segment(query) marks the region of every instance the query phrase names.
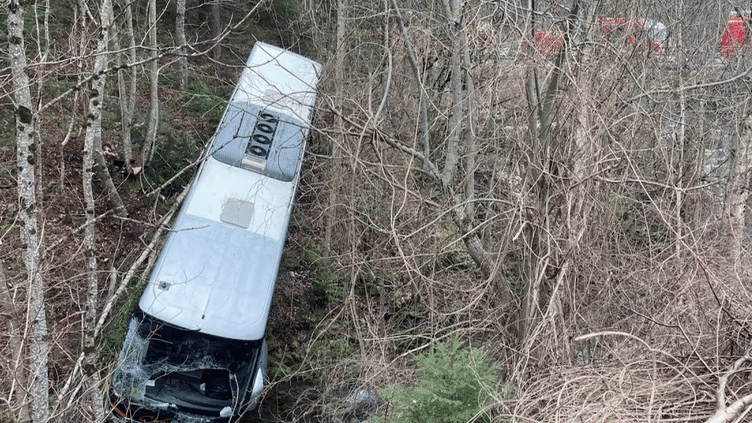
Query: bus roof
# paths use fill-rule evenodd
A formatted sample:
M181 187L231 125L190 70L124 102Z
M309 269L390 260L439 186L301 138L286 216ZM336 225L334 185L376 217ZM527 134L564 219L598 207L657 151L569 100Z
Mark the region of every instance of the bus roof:
M230 339L255 340L263 338L300 172L300 167L316 94L315 87L318 80L319 64L296 54L265 44L256 42L204 162L175 221L139 303L139 307L148 314L175 326ZM254 149L267 149L262 161ZM255 137L260 143L252 144Z
M139 304L143 311L161 320L183 328L232 339L255 340L263 337L294 197L296 183L280 181L208 158L200 170L201 174L184 204L151 274Z
M256 42L244 69L241 74L231 102L258 104L296 118L302 122L310 122L316 95L316 85L320 68L319 64L302 56L274 46L260 42Z

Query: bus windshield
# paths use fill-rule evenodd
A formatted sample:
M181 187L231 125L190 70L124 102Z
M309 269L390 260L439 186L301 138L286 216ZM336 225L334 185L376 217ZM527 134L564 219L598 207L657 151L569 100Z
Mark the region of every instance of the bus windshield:
M176 327L137 311L131 320L118 366L113 378L113 387L118 396L145 404L152 403L182 410L187 413L202 415L218 415L227 414L238 409L243 400L238 393L246 391L255 367L262 341L243 341L226 339Z

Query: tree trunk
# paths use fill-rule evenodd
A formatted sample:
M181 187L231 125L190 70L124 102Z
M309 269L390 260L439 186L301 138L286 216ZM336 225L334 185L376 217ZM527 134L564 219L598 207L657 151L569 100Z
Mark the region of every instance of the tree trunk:
M149 0L149 40L151 52L150 71L150 102L149 117L146 138L143 145L141 157L141 163L144 167L151 162L156 148L156 138L159 121L159 107L158 86L159 66L157 46L157 30L156 32L157 19L156 0Z
M49 382L47 374L48 344L46 339L48 334L45 307L44 282L42 276L43 249L37 219L36 185L33 152L37 118L33 110L25 51L24 34L24 8L18 0L13 0L8 3L8 22L9 56L16 109L17 163L19 167L18 182L20 229L20 236L24 249L23 258L27 274L28 297L27 322L30 341L29 354L29 370L28 390L30 397L30 414L33 422L46 422L49 417Z
M48 60L50 49L50 32L49 28L50 4L50 0L45 0L44 11L44 20L43 24L44 34L44 44L41 50L40 58L42 62L46 62Z
M557 163L571 161L573 157L563 157L557 160L553 158L555 152L561 153L565 150L563 145L554 145L555 100L561 91L560 82L563 71L562 65L569 51L570 37L575 31L574 25L578 21L579 7L579 0L574 0L567 21L567 27L563 34L563 44L557 53L551 73L545 84L539 82L537 69L529 68L526 89L530 111L528 130L530 142L528 153L525 179L535 198L537 210L523 218L530 219L525 226L524 234L526 253L523 268L525 285L522 294L522 305L519 326L520 341L529 349L537 348L535 340L540 333L538 325L544 315L548 314L548 308L543 302L544 282L550 279L546 272L552 269L554 264L564 265L564 258L559 264L556 259L564 254L552 235L566 229L553 215L551 200L554 195L558 178L554 178L552 172ZM534 22L534 10L530 9L530 21ZM552 305L556 304L557 299L552 297L548 303ZM561 275L554 284L558 286L563 280ZM576 131L580 137L585 137L585 133ZM588 139L584 138L578 142L586 143ZM546 85L541 92L541 85ZM578 117L582 120L582 113ZM551 292L559 292L555 289Z
M113 25L113 31L117 31L113 36L114 48L116 55L118 86L118 92L121 116L121 137L120 152L126 174L130 175L134 173L132 162L133 157L132 150L131 128L133 123L134 103L136 92L136 78L135 72L136 67L131 67L130 84L130 90L126 85L126 70L122 68L123 64L128 62L133 63L135 60L135 39L133 31L131 2L127 2L125 6L125 18L127 25L127 34L129 41L129 49L125 52L121 51L118 29L118 25ZM127 54L125 61L122 57Z
M342 150L345 140L345 134L344 123L341 116L337 114L334 125L336 130L332 140L332 158L330 166L330 185L324 237L324 250L327 255L333 254L332 243L332 237L337 220L338 202L338 193L341 187L341 172L343 164L343 154ZM337 0L336 44L334 76L335 86L335 100L337 109L342 111L344 90L340 81L344 81L344 56L346 52L344 44L345 40L346 10L346 0Z
M187 81L187 59L185 56L186 51L185 46L187 43L185 32L185 20L186 0L177 0L176 5L176 40L179 46L178 55L179 55L178 62L179 86L180 90L184 92Z
M462 58L462 65L466 88L465 101L465 110L467 118L467 128L464 139L465 141L465 191L469 216L474 214L474 202L472 201L475 197L475 161L477 154L476 148L477 142L477 100L474 79L470 71L472 67L468 42L466 32L461 30Z
M464 94L463 96L461 63L462 57L462 12L459 0L443 0L446 18L449 22L452 42L450 72L450 90L452 98L452 103L448 125L448 132L445 151L445 161L441 177L443 186L448 187L453 185L459 160L460 140L462 132Z
M591 34L592 26L588 25L590 29L582 32L584 39L577 40L576 45L581 46L577 53L578 60L575 80L576 116L572 149L567 154L572 164L572 176L569 180L569 187L566 191L566 219L563 223L566 239L557 258L556 279L546 311L545 323L551 326L552 331L561 335L554 341L565 344L561 349L566 357L572 357L566 321L564 300L574 297L564 292L568 289L574 290L577 283L567 283L568 280L574 280L576 275L572 275L569 271L572 262L580 248L581 241L587 229L593 207L592 192L596 191L590 174L599 161L599 151L596 143L598 135L593 134L593 119L592 105L596 98L592 88L592 82L595 77L597 66L591 50ZM595 21L595 7L591 6L591 11L583 11L586 25ZM567 308L571 310L577 305L570 304Z
M103 0L100 9L100 32L97 42L91 92L89 98L87 125L84 142L83 173L83 187L87 227L84 231L84 249L87 277L87 298L84 328L84 374L91 405L96 421L104 421L105 414L99 390L101 382L98 368L96 365L97 349L94 336L94 328L96 323L97 307L99 294L97 273L96 218L93 190L93 174L96 168L101 168L102 156L99 152L101 141L101 113L106 80L105 71L108 61L107 47L112 9L111 0Z
M113 209L116 216L123 218L127 217L127 210L119 194L110 174L102 152L101 135L101 121L96 129L97 133L94 142L94 148L93 152L95 161L94 170L98 179L102 184L106 193L109 205ZM104 74L100 78L105 79Z
M681 259L684 242L685 226L683 212L687 207L687 193L685 188L692 185L692 174L687 164L694 161L686 138L688 101L686 92L683 70L679 70L677 77L678 107L678 120L675 131L675 144L672 148L678 152L677 162L669 164L670 173L677 173L673 178L675 207L674 214L675 255L675 259ZM677 51L684 51L681 25L676 30Z
M727 212L732 242L732 254L734 255L736 271L743 275L749 271L744 258L749 254L746 250L745 241L747 230L747 224L745 215L746 205L750 195L750 175L752 171L752 114L748 108L744 111L746 115L739 126L733 166L733 172L726 201Z
M222 60L222 47L220 41L222 36L221 11L221 0L215 0L212 2L211 13L211 28L215 44L213 52L213 55L216 62L215 64L218 68Z
M477 99L474 79L470 71L472 67L469 46L466 31L460 31L462 57L462 72L465 82L465 90L463 94L464 112L466 116L466 130L463 137L465 165L465 209L464 213L471 221L475 215L475 179L477 148ZM488 256L481 241L480 231L471 232L462 231L466 246L471 257L479 267L485 270L486 275L492 276L492 270L488 261Z
M411 40L396 0L391 0L392 7L397 15L397 21L400 27L408 58L409 63L419 91L420 123L421 130L422 150L423 157L427 160L423 160L423 171L430 173L428 159L430 155L430 134L428 116L428 103L426 91L417 63L417 60Z
M101 137L101 119L99 120L100 124L95 128L91 127L87 116L87 135L92 129L95 135L92 153L94 160L94 171L98 179L102 183L109 205L117 216L123 218L127 217L127 210L121 198L113 181L102 152ZM92 81L92 90L88 105L90 114L91 114L92 99L96 99L98 110L96 114L101 115L102 102L104 101L104 83L106 76L104 73L109 62L109 55L107 52L111 17L107 19L107 27L101 29L105 37L103 46L97 45L97 55L95 60L95 68L92 73L98 78ZM82 16L86 16L85 4L81 3L82 12ZM111 0L102 0L109 4L110 14L112 11ZM104 61L100 64L96 63L100 58ZM98 82L101 78L101 90L98 86ZM102 26L106 22L103 19Z

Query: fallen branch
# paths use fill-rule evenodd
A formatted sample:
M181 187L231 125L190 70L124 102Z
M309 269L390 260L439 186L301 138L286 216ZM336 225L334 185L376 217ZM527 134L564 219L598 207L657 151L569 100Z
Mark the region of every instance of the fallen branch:
M737 360L729 370L719 378L719 383L716 395L717 405L717 412L705 423L729 423L738 418L742 412L752 405L752 393L742 397L726 407L725 391L729 378L741 370L742 366L748 363L752 362L752 356L746 355Z

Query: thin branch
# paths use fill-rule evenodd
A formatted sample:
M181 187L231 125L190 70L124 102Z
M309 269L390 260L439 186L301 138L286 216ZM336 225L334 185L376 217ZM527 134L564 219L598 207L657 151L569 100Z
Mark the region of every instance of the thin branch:
M46 251L50 251L58 246L64 241L72 236L80 233L90 225L95 224L99 222L114 212L113 208L109 210L98 216L86 222L72 231L67 233L65 236L58 240L54 243L46 247Z
M399 149L405 153L410 155L424 163L426 170L432 177L438 181L441 181L439 169L422 153L413 148L406 145L401 142L394 139L385 132L376 127L368 128L358 124L339 111L333 104L329 104L332 112L354 127L365 131L366 134L370 133L373 138L381 140L394 147Z

